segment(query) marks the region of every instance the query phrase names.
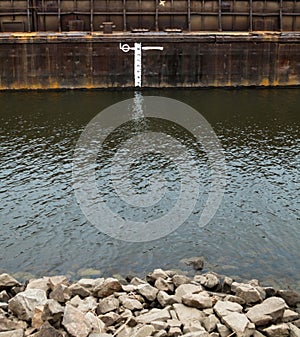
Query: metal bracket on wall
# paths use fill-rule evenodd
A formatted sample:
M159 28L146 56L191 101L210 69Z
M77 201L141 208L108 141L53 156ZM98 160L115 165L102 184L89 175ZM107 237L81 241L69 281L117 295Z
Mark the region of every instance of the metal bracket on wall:
M134 43L134 47L130 47L128 44L124 44L120 43L119 47L122 51L126 53L133 49L134 53L134 77L135 87L142 87L142 50L163 50L163 47L159 46L148 46L142 47L142 43Z

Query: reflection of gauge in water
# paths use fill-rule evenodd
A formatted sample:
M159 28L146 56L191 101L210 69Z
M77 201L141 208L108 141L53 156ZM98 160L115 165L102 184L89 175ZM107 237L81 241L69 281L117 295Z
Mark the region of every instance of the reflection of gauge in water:
M211 220L218 208L222 199L225 182L225 163L221 147L215 134L209 124L199 113L189 106L176 100L162 97L150 96L142 97L138 95L135 99L131 99L112 105L101 112L88 124L78 140L74 155L73 166L74 188L76 197L82 210L89 221L105 233L120 240L131 241L148 241L160 238L170 233L180 226L192 214L199 197L200 175L198 166L188 146L174 137L162 127L155 129L151 125L164 125L164 121L180 127L191 135L202 147L207 155L210 172L210 188L207 199L200 216L199 225L204 226ZM107 175L97 181L96 167L98 159L108 158L110 165L104 165ZM167 198L171 186L175 190L173 197ZM134 132L124 132L130 123L133 127ZM112 208L111 205L122 205L121 209L129 209L129 212L122 212L118 206ZM107 146L110 139L117 143L115 147ZM109 184L109 193L100 192ZM126 137L117 137L118 132ZM166 199L171 200L166 206ZM141 166L136 171L135 166ZM153 167L149 169L151 162ZM137 181L141 178L142 182Z

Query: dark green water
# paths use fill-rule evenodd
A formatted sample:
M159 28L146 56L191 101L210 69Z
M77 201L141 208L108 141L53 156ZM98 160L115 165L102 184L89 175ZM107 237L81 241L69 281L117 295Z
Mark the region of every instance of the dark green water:
M216 214L207 226L200 228L192 215L173 233L154 241L142 243L129 243L109 237L87 221L76 201L72 184L72 162L75 145L86 124L103 109L122 100L133 97L134 93L130 91L99 91L37 92L0 93L0 123L1 127L0 170L0 271L28 273L35 275L64 273L74 277L90 272L82 270L89 268L100 270L103 275L120 274L124 275L130 272L143 273L159 266L165 268L185 268L178 262L183 258L202 255L206 258L208 267L220 273L247 279L258 278L267 284L289 285L300 290L300 202L299 191L300 143L299 139L300 121L300 89L202 90L173 89L144 91L143 95L153 95L169 97L185 102L200 112L212 126L222 145L226 157L227 175L226 188L223 200ZM157 175L157 167L149 160L143 163L137 172L139 182L136 188L143 189L152 171ZM176 199L176 193L169 192L170 199ZM171 164L167 169L177 171ZM117 207L122 205L115 201ZM176 136L181 137L179 130Z

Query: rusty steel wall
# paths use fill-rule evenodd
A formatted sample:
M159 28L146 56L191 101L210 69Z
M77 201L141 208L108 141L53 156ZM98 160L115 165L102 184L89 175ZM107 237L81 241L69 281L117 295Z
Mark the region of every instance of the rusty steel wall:
M0 0L0 32L13 32L54 31L58 32L67 31L102 31L103 22L112 22L116 31L128 31L136 29L147 29L151 31L162 31L168 29L179 29L185 31L300 31L300 0L295 0Z
M188 34L184 36L158 34L155 39L153 36L138 35L132 36L128 34L110 36L85 34L72 36L59 34L36 34L3 34L0 38L0 89L51 89L74 88L111 88L134 87L133 66L133 51L124 54L119 47L119 43L126 43L132 46L134 42L140 42L148 46L164 46L164 51L150 50L143 52L143 87L184 87L255 86L300 85L300 34L293 33L283 34L218 33L214 34Z

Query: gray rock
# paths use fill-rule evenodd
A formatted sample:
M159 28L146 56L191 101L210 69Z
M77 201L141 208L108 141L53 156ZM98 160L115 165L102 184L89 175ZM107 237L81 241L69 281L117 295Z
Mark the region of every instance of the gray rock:
M4 332L0 332L0 337L23 337L24 335L24 330L22 329L18 329L16 330L8 331Z
M4 290L0 292L0 302L3 302L8 303L8 302L10 298L10 297L6 291L7 290Z
M44 277L42 278L30 280L26 287L26 289L39 289L43 290L47 293L49 291L50 287L49 281L49 277Z
M194 270L202 270L204 266L204 257L202 256L198 257L193 257L186 259L184 259L185 264L189 266L192 266Z
M232 331L229 329L224 325L220 323L221 324L217 324L217 330L220 336L221 337L227 337L232 334Z
M133 333L131 336L132 337L150 337L154 331L155 330L153 326L151 325L145 325L141 327L136 326L138 327L134 328Z
M258 286L253 286L249 284L239 284L241 285L237 286L235 294L239 297L245 300L246 304L254 304L260 302L261 302L266 298L266 294L263 288Z
M118 299L114 298L112 295L101 300L100 301L97 308L97 313L100 314L104 314L108 312L116 310L119 306L119 302Z
M57 322L62 316L64 312L64 307L62 306L56 301L52 299L48 299L45 305L44 306L43 311L41 317L43 321L50 321Z
M296 312L289 309L286 309L283 314L282 321L283 322L285 323L290 322L297 320L300 316L300 314Z
M214 310L220 319L227 315L233 313L231 312L236 312L240 313L243 311L243 307L237 303L232 302L228 301L224 301L218 300L214 307Z
M184 275L180 275L176 274L172 277L173 285L174 283L175 287L177 287L183 284L187 284L191 282L190 278Z
M36 337L63 337L63 333L60 331L56 329L47 322L45 322L41 327L41 329L33 336Z
M16 296L9 300L9 308L19 319L27 321L31 319L34 313L35 307L43 305L47 302L46 292L42 290L38 289L29 289L19 293Z
M82 299L77 295L71 299L68 303L71 304L79 310L84 313L85 313L89 311L94 311L97 307L97 301L95 297L89 296L83 299Z
M170 281L164 279L160 277L159 276L155 282L155 287L159 290L167 292L173 292L174 290L174 284Z
M188 294L183 296L182 299L183 304L184 304L187 306L196 308L200 309L211 308L213 304L211 298L200 293L198 294Z
M272 287L264 287L264 289L266 294L266 298L275 296L276 294L276 290Z
M102 320L105 324L107 326L111 326L118 323L122 320L122 317L118 314L114 312L108 312L108 313L103 315L99 315L98 318Z
M123 295L119 297L119 300L124 307L124 308L128 309L132 311L138 310L142 310L143 308L143 306L141 302L136 299L132 298Z
M263 301L263 303L259 304L256 305L249 310L246 315L255 325L259 326L269 324L273 322L275 322L283 317L283 314L285 309L285 305L286 305L284 300L278 297L271 297Z
M116 279L114 278L106 278L103 283L95 287L94 291L94 295L100 298L108 297L116 292L121 291L122 289L121 283Z
M168 334L169 337L177 337L182 335L182 332L180 328L178 327L170 327Z
M202 285L206 288L211 289L216 288L219 284L220 286L220 279L218 275L214 273L210 272L203 275L202 274L200 279L199 277L199 281L197 280L197 276L194 277L194 280L198 282Z
M20 286L21 284L14 278L8 274L6 273L2 273L4 274L0 274L0 290L7 288L10 288L16 286Z
M184 295L198 293L202 291L204 291L203 290L202 286L193 284L183 284L179 286L178 287L175 292L175 296L177 296L180 300Z
M288 324L284 323L276 325L272 325L264 329L263 328L263 333L267 335L269 337L288 337L289 335L289 328Z
M194 320L193 321L187 322L183 327L183 333L198 332L202 332L206 331L203 326L202 326L200 321Z
M292 290L279 290L276 295L284 299L288 306L292 307L296 307L299 303L300 305L300 294Z
M152 321L151 324L154 328L154 329L159 331L160 330L166 330L168 326L168 324L166 322L162 321Z
M183 304L173 304L173 306L176 312L178 318L183 324L187 324L192 321L198 321L202 320L205 316L205 314L199 310L195 308L191 308L186 306Z
M158 294L158 289L148 284L141 284L137 286L137 289L138 293L145 297L146 299L150 301L154 301L156 298L157 292Z
M226 325L228 327L233 331L235 332L236 336L237 337L248 337L252 336L255 330L255 325L249 321L246 315L241 313L235 312L233 312L223 317L223 321Z
M148 312L144 314L142 314L136 318L136 321L139 323L149 324L150 323L153 321L166 321L171 318L169 310L169 308L167 307L161 310L159 309L153 309Z
M68 286L62 283L58 284L55 286L53 285L54 283L51 286L52 291L49 295L49 299L53 299L60 303L64 303L71 299L71 294L69 289Z
M159 291L157 295L157 299L161 306L164 307L168 305L173 305L171 304L177 303L179 302L177 297L176 296L167 294L165 291Z
M300 337L300 329L294 325L290 323L288 324L290 331L290 337Z
M0 332L13 330L26 329L27 327L27 323L23 321L18 320L14 318L8 318L5 316L0 314Z
M225 293L231 293L231 286L233 282L233 279L229 277L225 277L223 283L222 288L222 292Z
M152 336L157 337L167 337L168 334L167 334L166 330L162 329L164 330L161 330L153 334L155 335Z
M69 284L68 278L66 276L62 275L57 275L59 276L55 276L49 277L49 284L51 289L53 290L59 285L63 285L68 286Z
M75 337L87 337L89 334L92 328L90 323L83 313L76 308L72 306L73 305L67 303L66 305L63 319L62 324L65 328L69 334Z
M104 278L100 278L92 279L83 278L81 279L76 283L88 290L92 292L93 292L94 288L100 285L104 282Z
M133 277L135 278L132 278L130 284L133 285L138 286L144 284L148 284L147 282L137 277Z
M78 283L75 283L70 286L69 285L69 290L72 298L73 297L77 295L79 295L81 297L87 297L91 295L91 291L84 287Z
M87 312L85 315L86 320L88 321L91 327L91 332L94 333L101 333L105 332L105 323L97 317L91 312Z
M155 269L154 271L147 276L148 279L149 277L149 279L154 281L158 279L158 278L167 279L168 277L168 275L164 270L160 269Z
M203 324L205 328L209 333L215 330L217 326L218 323L220 323L219 319L213 314L208 315L210 316L204 318L203 323Z
M294 321L293 324L294 325L299 328L300 328L300 319L298 319Z
M237 303L241 305L244 305L245 304L245 300L243 298L233 295L228 295L224 297L224 301L229 301Z

